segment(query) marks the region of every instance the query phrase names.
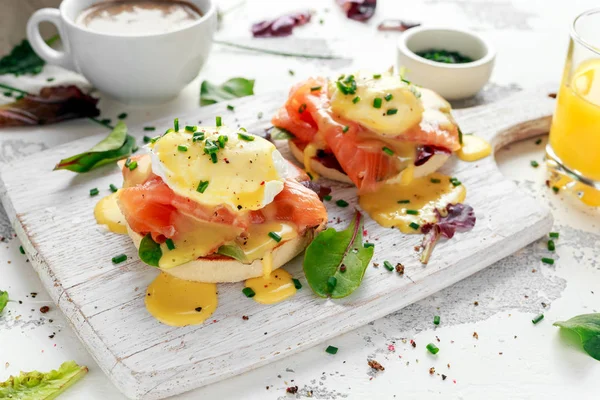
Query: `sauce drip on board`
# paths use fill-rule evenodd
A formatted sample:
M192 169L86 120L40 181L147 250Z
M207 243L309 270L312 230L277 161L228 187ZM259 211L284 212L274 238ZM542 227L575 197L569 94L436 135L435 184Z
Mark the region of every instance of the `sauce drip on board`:
M432 223L437 221L435 210L444 208L450 203L454 204L463 202L466 196L466 188L461 184L455 185L450 177L439 173L434 173L425 177L416 178L408 183L387 184L374 192L361 195L359 199L359 205L380 225L384 227L395 227L404 233L419 233L422 225L426 223Z
M261 304L274 304L282 301L292 296L297 292L291 276L288 272L280 268L274 271L273 271L267 276L252 278L245 281L245 286L250 288L256 293L252 299Z
M97 224L105 226L109 230L114 233L121 234L127 234L127 229L125 223L125 219L117 204L118 192L116 192L101 199L96 205L94 209L94 214Z
M470 162L479 160L484 158L490 155L492 150L491 145L485 140L479 137L472 135L464 135L462 141L463 139L462 147L455 153L460 160Z
M200 324L212 315L216 309L218 304L217 286L213 283L206 283L183 280L174 277L162 271L149 286L146 293L145 302L148 312L161 322L171 326L182 326Z

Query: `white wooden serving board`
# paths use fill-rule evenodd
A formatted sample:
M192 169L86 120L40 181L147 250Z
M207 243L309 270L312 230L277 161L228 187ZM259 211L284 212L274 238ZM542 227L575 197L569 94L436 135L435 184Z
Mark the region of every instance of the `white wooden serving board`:
M102 196L109 194L109 183L121 184L120 174L116 166L108 166L87 174L78 175L67 171L51 171L58 160L89 148L103 138L103 133L51 149L3 166L0 196L14 227L45 287L103 370L123 393L134 399L159 399L215 382L266 364L322 342L400 309L448 286L511 254L545 234L553 226L550 211L518 190L515 184L501 175L492 156L474 163L465 163L453 158L445 167L445 172L459 178L467 188L466 202L474 207L478 219L475 228L437 246L427 267L420 264L414 246L420 243L421 235L404 235L395 230L381 228L367 217L365 226L368 240L376 243L373 262L402 262L406 268L405 276L369 265L361 287L349 298L333 301L319 298L312 293L303 276L300 256L284 267L305 285L291 300L268 306L259 304L241 294L243 283L219 285L219 306L211 320L202 325L177 328L160 324L144 308L145 289L157 274L156 270L141 263L128 237L104 232L94 222L93 207ZM489 140L496 149L510 142L547 132L554 103L543 91L520 94L492 105L455 112L463 132L476 134ZM225 124L245 126L250 132L263 133L273 112L284 102L286 92L240 99L234 102L236 112L227 111L224 103L179 116L181 124L213 124L216 115L222 115ZM356 202L355 189L333 184L333 199L346 199L352 206L340 209L332 202L327 203L331 226L342 228L348 224ZM172 125L172 118L147 123L161 132ZM121 253L129 255L127 262L114 266L110 258ZM143 132L140 126L130 131L141 141ZM89 189L100 188L100 196L89 197Z

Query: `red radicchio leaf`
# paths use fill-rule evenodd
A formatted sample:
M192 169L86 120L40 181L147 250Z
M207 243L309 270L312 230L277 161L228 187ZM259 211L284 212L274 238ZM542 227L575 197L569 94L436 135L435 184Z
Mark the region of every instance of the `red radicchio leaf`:
M396 31L403 32L407 30L421 25L420 23L416 23L408 22L400 20L392 19L386 19L379 24L377 29L380 31Z
M68 86L43 87L39 95L28 95L14 102L0 106L0 127L32 125L42 125L55 123L70 119L99 116L100 112L96 106L98 99L92 97L83 93L78 87L72 85Z
M460 203L456 204L448 204L442 214L436 209L435 211L439 220L435 223L424 224L421 229L425 236L422 243L423 251L420 259L423 264L427 264L434 248L440 237L443 236L449 239L452 238L457 230L464 231L472 229L475 225L476 219L473 208L471 206Z
M309 22L311 18L311 13L308 11L304 11L279 17L275 19L260 22L253 24L251 30L254 37L282 37L291 35L294 27L303 25Z
M423 146L417 146L417 154L414 163L415 166L419 166L425 164L433 155L438 154L445 154L450 155L451 151L445 148L431 145L427 145Z
M347 17L351 19L363 22L368 20L374 15L377 2L377 0L337 0L338 3L346 13Z

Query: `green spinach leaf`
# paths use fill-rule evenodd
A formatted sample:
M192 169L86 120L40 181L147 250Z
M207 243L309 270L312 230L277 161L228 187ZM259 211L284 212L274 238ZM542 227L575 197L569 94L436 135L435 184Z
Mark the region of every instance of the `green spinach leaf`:
M200 105L203 106L237 98L253 95L254 93L254 80L240 77L236 77L228 80L221 85L216 85L204 80L201 85L200 98Z
M152 238L151 234L147 234L141 241L138 251L139 256L142 261L150 266L159 267L159 262L162 256L162 251L159 244L155 242Z
M360 286L366 269L373 255L373 247L364 248L362 244L363 222L363 215L357 211L350 225L346 230L340 231L330 228L320 233L306 249L303 267L308 282L313 291L320 297L342 298L349 295ZM332 281L335 283L332 288Z
M136 147L135 138L127 134L127 127L124 122L119 121L112 132L104 139L86 152L72 156L62 160L56 165L55 170L66 169L80 173L87 172L100 166L126 158L131 155Z
M245 254L242 249L238 246L234 244L224 245L220 246L217 252L218 254L230 257L239 261L243 263L247 263L247 258Z
M0 313L3 311L7 304L9 299L8 292L0 290Z
M12 74L16 75L31 74L35 75L40 73L45 63L35 52L28 41L25 38L22 42L14 47L11 52L0 59L0 75L5 74ZM60 37L56 35L46 41L50 45Z
M274 126L268 131L271 136L271 139L276 140L284 140L293 139L294 135L286 129Z
M62 393L79 380L88 372L88 368L84 366L80 366L74 361L69 361L62 363L58 370L52 370L46 373L36 371L26 372L22 372L17 376L11 376L5 381L0 383L0 398L20 399L24 400L28 399L47 400L55 399Z
M562 328L570 330L578 334L581 340L584 350L593 358L600 361L600 313L593 313L576 316L566 321L556 321L553 325Z

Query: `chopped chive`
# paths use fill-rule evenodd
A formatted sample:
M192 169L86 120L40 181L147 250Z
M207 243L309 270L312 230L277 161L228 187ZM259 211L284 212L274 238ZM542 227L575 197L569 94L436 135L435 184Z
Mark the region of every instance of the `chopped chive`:
M410 200L400 200L396 202L399 204L409 204L410 202Z
M253 289L249 287L245 287L242 291L245 296L249 298L251 298L255 296L255 293Z
M357 103L362 99L358 96L357 96L351 101L355 104Z
M155 131L156 129L155 127L151 126L147 126L143 128L145 132L146 131Z
M419 215L419 214L418 210L407 209L406 212L406 214L413 215Z
M539 165L540 164L536 161L534 160L533 159L530 163L531 166L535 168L537 168Z
M120 255L113 257L112 260L113 264L118 264L123 262L127 260L127 256L124 254L120 254Z
M554 193L558 193L559 191L559 187L556 186L552 186L552 191L553 189Z
M439 352L439 348L434 344L433 343L429 343L426 347L427 349L430 353L435 355L436 354Z
M532 319L532 323L535 324L539 323L540 321L544 319L544 315L542 314L540 314L538 315Z
M323 195L323 200L328 201L332 200L332 196L330 195L325 195L324 197Z
M138 165L137 161L134 160L130 162L128 166L129 170L132 171L136 169Z
M344 133L348 132L349 128L350 127L346 125L342 128L342 132Z
M321 90L322 86L314 86L316 87L312 87L311 86L310 91L317 91Z
M234 111L235 109L235 107L231 105L227 105L227 109L230 111Z
M294 76L295 74L295 72L294 71L290 69L289 71L288 69L288 72L290 76Z
M19 249L20 253L24 255L25 253L24 248L21 246L19 246Z
M381 108L382 103L382 99L377 97L377 98L374 99L373 103L373 107L377 109Z
M292 278L293 283L295 288L298 290L302 288L302 284L301 284L300 280L296 279L297 278Z
M306 173L311 181L315 179L314 178L313 175L309 172L307 171Z
M158 136L154 137L150 139L150 143L154 143L160 139L161 137L162 136Z
M211 160L213 163L217 163L218 162L218 158L216 153L212 153L210 154Z
M228 142L228 136L224 135L220 135L217 141L219 145L219 147L224 148L226 143Z
M282 237L280 235L275 232L272 231L268 233L268 236L272 238L274 240L279 243L282 239Z
M153 139L148 136L144 135L143 138L143 142L146 143L150 143L152 140Z
M304 103L302 103L299 108L298 111L301 115L306 109L307 105Z
M200 193L204 193L207 188L209 184L209 181L200 181L197 187L197 191Z
M195 132L193 135L192 139L194 142L199 141L201 141L205 139L205 135L204 132Z
M176 118L174 120L174 131L177 132L179 131L179 120L180 119Z
M330 354L334 355L338 352L338 348L333 346L328 346L325 351Z
M434 317L433 321L434 325L438 325L440 324L440 320L441 320L440 316L434 316Z
M549 235L550 238L558 239L559 237L559 233L557 232L550 232Z
M385 146L382 148L383 152L384 152L390 156L393 156L394 155L394 151L391 149Z
M346 200L341 199L336 201L336 205L343 208L348 206L350 204L345 201Z
M431 177L430 182L433 183L437 184L441 182L441 180L436 178L432 178Z
M373 77L375 79L379 79L381 78L381 74L374 74Z
M164 135L169 134L167 133L175 132L173 128L169 128L165 131Z
M118 191L118 189L114 184L110 184L109 186L110 190L114 193Z
M542 139L537 139L535 142L536 145L538 145L542 143Z
M541 261L546 264L553 265L555 260L551 258L542 258Z
M393 95L390 93L388 94L384 97L385 100L389 102L389 101L393 99Z
M398 110L396 109L389 109L386 111L386 115L392 115L397 114Z
M12 92L7 91L3 93L4 95L4 96L8 97L12 97Z
M331 293L335 288L337 284L337 278L336 278L333 276L332 276L328 278L327 283L327 287L329 292Z
M553 240L548 240L547 245L548 250L551 251L555 251L555 244Z
M215 153L217 152L219 148L217 144L212 140L207 139L205 142L204 151L205 154L210 154Z
M254 141L255 139L256 138L252 135L247 134L238 132L238 137L243 140L246 141Z
M102 124L109 125L111 123L111 119L107 118L103 119L100 121Z
M45 80L48 82L52 82L56 79L54 77L50 77Z
M390 262L386 260L385 262L384 260L384 264L383 262L385 268L389 271L393 271L394 269L394 268Z
M454 178L450 178L450 183L454 186L456 187L461 185L462 184L457 178L453 177Z
M364 248L375 247L375 244L370 242L367 242L363 244L363 246Z
M182 152L186 152L188 151L188 147L185 145L178 145L178 151Z
M168 238L165 241L165 243L167 247L169 250L173 250L175 249L175 245L172 239Z
M220 116L216 116L216 126L218 127L222 126L222 118Z
M123 112L123 113L120 114L116 117L121 120L127 118L128 114Z
M409 85L412 83L410 81L405 79L401 77L401 81Z
M262 119L263 115L263 112L258 112L257 117L258 119Z
M459 139L459 144L463 145L463 134L460 128L460 127L457 126L458 133Z
M243 127L240 127L239 130L245 132L247 132L247 129Z
M412 229L417 230L420 228L420 225L414 222L411 222L409 225Z
M99 194L99 190L96 188L94 188L89 191L90 196L95 196Z
M192 132L190 133L196 132L197 128L197 126L191 126L187 125L189 126L185 126L185 128L184 128L186 132Z

